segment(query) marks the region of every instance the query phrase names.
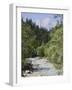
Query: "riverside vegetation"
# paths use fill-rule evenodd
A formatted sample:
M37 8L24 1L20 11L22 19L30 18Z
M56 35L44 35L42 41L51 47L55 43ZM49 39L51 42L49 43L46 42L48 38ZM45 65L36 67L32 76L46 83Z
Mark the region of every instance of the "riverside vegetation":
M26 19L26 21L22 21L24 20L22 18L21 23L22 23L21 26L22 24L21 28L22 26L21 31L22 29L21 34L21 54L22 52L21 56L22 54L21 58L22 64L21 62L22 66L22 77L23 75L23 70L24 72L27 68L28 69L32 71L33 71L33 68L31 63L28 63L27 57L28 58L39 57L43 58L47 58L48 61L53 64L55 68L59 70L59 69L63 69L63 24L61 21L60 25L58 22L57 24L54 28L53 26L50 30L48 30L45 28L40 27L33 22L32 21L31 19Z

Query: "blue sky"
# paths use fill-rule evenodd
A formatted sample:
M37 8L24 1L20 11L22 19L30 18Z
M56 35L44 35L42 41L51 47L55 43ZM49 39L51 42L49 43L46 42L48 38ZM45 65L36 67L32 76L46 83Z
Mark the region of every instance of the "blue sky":
M59 22L63 21L63 15L61 14L57 14L43 13L34 13L22 12L21 15L21 19L22 17L25 22L27 17L27 19L32 19L33 22L40 27L43 27L49 30L49 29L53 27L57 24L57 19Z

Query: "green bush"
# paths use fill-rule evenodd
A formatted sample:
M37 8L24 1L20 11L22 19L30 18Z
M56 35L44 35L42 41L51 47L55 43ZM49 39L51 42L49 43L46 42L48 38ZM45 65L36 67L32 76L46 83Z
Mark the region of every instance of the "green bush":
M51 40L45 45L44 52L45 57L47 57L49 61L53 63L56 67L57 68L62 68L63 64L63 29L64 28L60 27L58 29L52 32L51 33Z
M45 56L44 55L44 46L41 46L37 48L37 55L41 57Z

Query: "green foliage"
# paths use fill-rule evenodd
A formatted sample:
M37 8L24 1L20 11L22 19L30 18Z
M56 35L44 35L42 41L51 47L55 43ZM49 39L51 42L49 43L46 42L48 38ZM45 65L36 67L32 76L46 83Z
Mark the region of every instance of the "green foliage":
M58 26L60 27L56 29L56 27L52 33L51 31L51 40L46 44L44 52L45 56L47 57L49 61L55 64L56 68L61 68L62 68L63 60L63 27L62 26ZM57 67L57 66L58 66L59 67Z
M37 55L41 57L44 57L44 46L42 44L41 46L37 48Z
M37 47L38 47L42 45L42 43L47 43L49 38L47 37L49 37L48 32L45 28L40 28L31 21L33 20L28 20L27 18L25 23L22 19L22 30L21 34L22 38L22 44L21 44L22 46L21 50L22 48L22 59L30 57L33 57L37 55L37 49L36 51Z
M43 57L47 57L50 62L54 63L55 67L58 68L62 68L63 64L63 23L59 24L58 24L49 31L44 28L39 28L39 26L38 26L30 20L26 19L26 22L23 21L23 19L21 20L22 24L22 29L21 36L22 40L21 38L22 41L21 43L22 49L21 47L22 51L21 49L22 53L22 62L24 65L26 61L25 58L38 56Z

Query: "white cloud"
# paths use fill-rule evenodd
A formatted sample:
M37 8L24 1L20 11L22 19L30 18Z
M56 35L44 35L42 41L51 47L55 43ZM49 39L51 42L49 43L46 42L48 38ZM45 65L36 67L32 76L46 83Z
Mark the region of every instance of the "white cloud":
M47 27L50 21L50 19L48 18L43 18L45 19L41 20L41 26L46 27Z
M56 21L56 20L51 17L45 17L47 18L43 18L41 21L40 19L36 20L36 25L40 26L38 27L43 27L48 29L49 31L50 28L55 26L57 22Z
M50 17L46 18L44 18L41 22L41 27L44 27L48 29L48 30L53 27L56 26L57 22L54 18Z
M40 28L40 20L36 20L36 26L37 24Z
M37 24L39 27L43 27L48 29L48 25L50 21L50 19L48 18L43 18L42 20L38 19L40 20L36 20L35 24L36 22L36 26Z

